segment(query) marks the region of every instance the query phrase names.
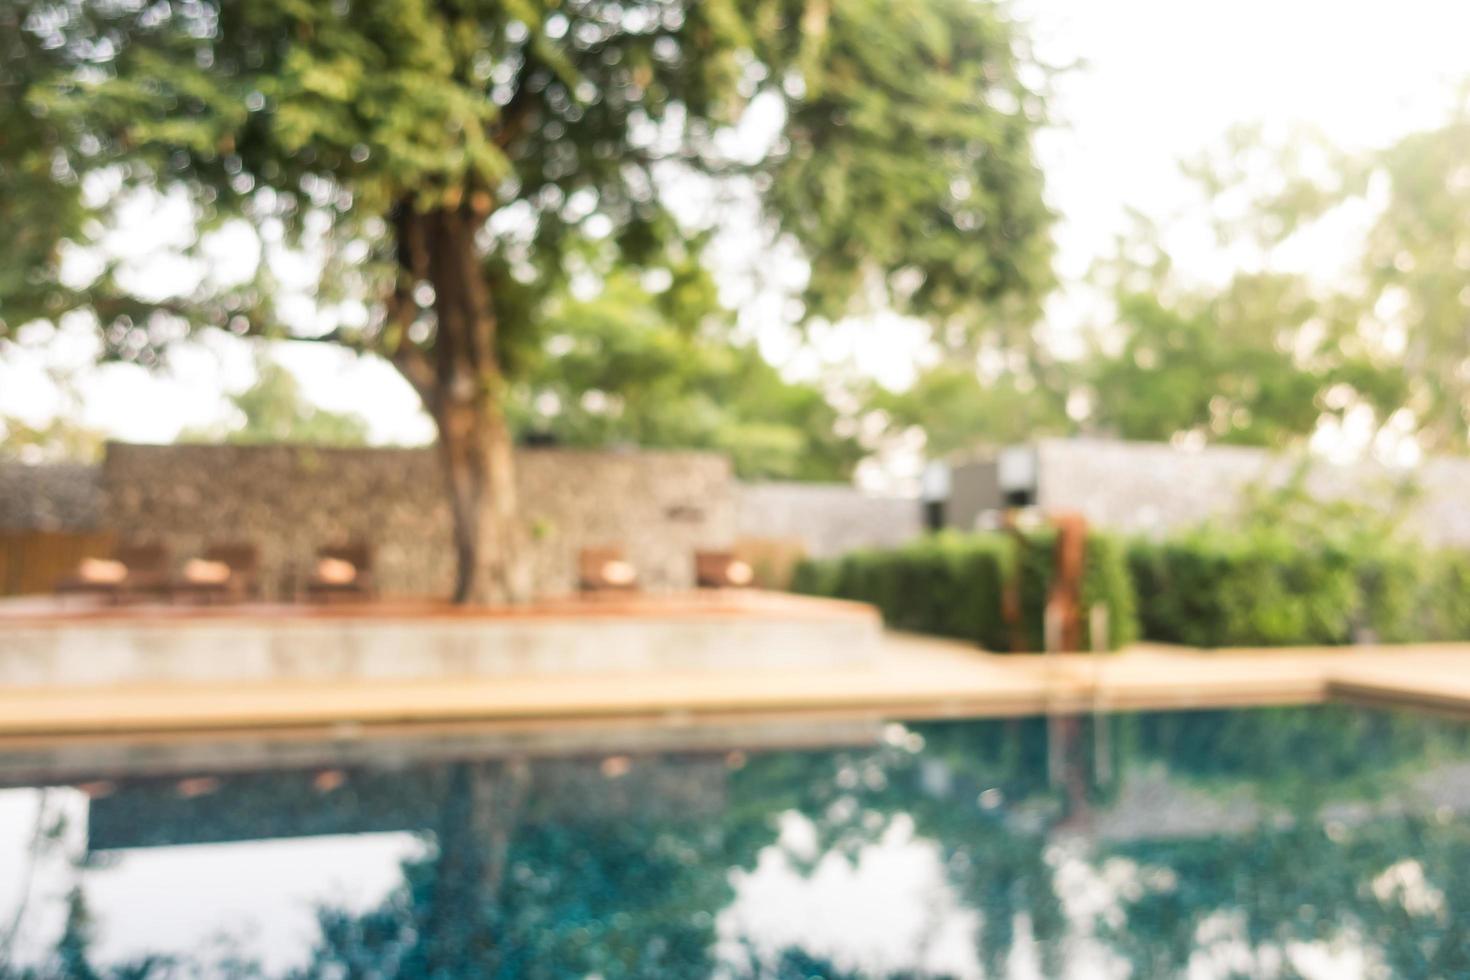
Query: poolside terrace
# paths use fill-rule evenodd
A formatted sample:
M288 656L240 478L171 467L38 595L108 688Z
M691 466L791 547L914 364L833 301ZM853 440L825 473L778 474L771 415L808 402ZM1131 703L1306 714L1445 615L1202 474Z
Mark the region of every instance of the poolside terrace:
M996 655L957 642L883 631L867 606L760 592L710 592L685 595L568 599L512 610L470 611L433 603L213 608L74 606L47 600L12 601L0 608L0 740L276 731L348 737L430 727L565 727L583 723L694 727L782 717L855 721L1307 704L1338 700L1470 712L1470 644L1214 650L1138 645L1109 655ZM558 649L554 670L537 668L535 650ZM112 666L87 673L87 656ZM48 655L59 658L52 671L36 668ZM698 650L680 662L684 645Z

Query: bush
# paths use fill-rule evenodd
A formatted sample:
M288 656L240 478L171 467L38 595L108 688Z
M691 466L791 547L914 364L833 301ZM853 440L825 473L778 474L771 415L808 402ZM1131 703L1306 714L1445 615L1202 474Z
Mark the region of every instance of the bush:
M1138 607L1135 584L1129 573L1126 548L1121 540L1109 534L1095 532L1089 535L1085 556L1085 570L1081 590L1081 600L1084 612L1101 603L1108 611L1108 649L1116 649L1136 640L1139 635ZM1090 649L1092 643L1089 621L1086 643Z
M792 591L868 602L878 607L888 626L972 641L993 650L1011 649L1011 627L1005 621L1003 608L1006 583L1018 575L1022 612L1020 626L1029 649L1042 649L1043 612L1054 569L1054 533L1042 531L1018 539L1011 534L946 532L929 535L899 549L857 551L838 559L802 562L793 576ZM1121 546L1107 535L1089 537L1082 593L1084 608L1098 601L1108 605L1110 646L1116 647L1136 636L1133 597Z
M1204 647L1239 646L1332 645L1363 641L1402 642L1470 639L1470 554L1428 551L1410 544L1384 540L1356 550L1340 542L1303 540L1286 529L1235 533L1206 528L1165 542L1133 541L1127 560L1138 595L1144 598L1138 613L1143 636L1150 640Z
M817 560L808 558L798 561L793 571L788 588L791 592L816 596L834 597L838 594L837 588L840 565L837 560Z
M1231 524L1209 523L1164 540L1121 541L1096 531L1088 536L1081 601L1084 611L1101 602L1109 611L1110 649L1136 638L1198 647L1334 645L1365 641L1397 642L1470 640L1470 552L1430 550L1401 532L1393 503L1410 499L1400 487L1387 506L1315 499L1299 475L1285 485L1249 491L1240 514ZM895 627L972 640L992 650L1012 649L1012 629L1002 615L1007 582L1019 586L1019 634L1025 649L1043 649L1044 610L1055 568L1055 532L1045 528L1023 535L942 533L893 551L856 553L834 561L805 563L798 571L798 591L871 601Z
M1150 640L1204 647L1344 643L1351 640L1359 604L1352 564L1334 550L1308 551L1295 547L1284 535L1268 533L1246 536L1205 530L1165 542L1133 542L1128 558L1138 594L1144 598L1139 612L1143 635Z
M1433 556L1428 567L1428 585L1423 591L1420 615L1429 628L1427 639L1442 640L1470 640L1470 553L1445 551Z

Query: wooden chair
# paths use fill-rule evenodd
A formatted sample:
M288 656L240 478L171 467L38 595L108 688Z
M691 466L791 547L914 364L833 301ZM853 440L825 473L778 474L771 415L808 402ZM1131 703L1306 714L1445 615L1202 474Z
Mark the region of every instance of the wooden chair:
M307 600L316 602L347 601L367 601L377 596L373 570L373 548L365 542L351 542L343 545L329 546L318 549L316 562L305 584L304 591Z
M589 593L619 591L624 592L635 591L639 588L636 568L628 562L620 548L612 547L582 549L579 556L579 589Z
M57 582L55 590L58 595L96 595L115 603L130 599L167 596L170 583L171 553L167 546L159 543L128 543L115 546L110 559L83 558L74 572Z
M259 597L260 591L259 569L260 561L259 548L251 543L216 543L206 549L201 559L186 562L181 576L174 580L170 593L177 599L209 603L220 602L241 602Z
M723 551L695 551L695 576L696 586L702 588L736 588L749 587L754 581L754 572L749 564L739 559L733 552Z

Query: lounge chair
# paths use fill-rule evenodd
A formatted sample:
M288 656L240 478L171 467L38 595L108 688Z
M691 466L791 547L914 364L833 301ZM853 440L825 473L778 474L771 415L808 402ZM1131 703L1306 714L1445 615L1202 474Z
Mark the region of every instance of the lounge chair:
M373 572L373 550L367 543L354 542L345 545L324 547L318 550L316 562L305 584L305 596L308 601L327 602L340 600L353 601L369 600L377 594Z
M168 593L171 555L167 546L154 543L117 545L108 559L84 558L74 572L57 582L55 590L58 595L96 595L116 603L126 600L151 597L161 598Z
M733 552L717 551L696 551L695 556L695 575L696 585L701 588L720 588L747 587L751 585L754 579L754 572L750 565L736 557Z
M636 591L638 587L638 578L636 568L626 560L620 548L589 548L581 551L579 558L579 587L583 592Z
M220 543L208 547L202 557L186 562L180 576L174 580L170 590L175 598L203 602L239 602L259 597L259 550L254 544L240 543Z

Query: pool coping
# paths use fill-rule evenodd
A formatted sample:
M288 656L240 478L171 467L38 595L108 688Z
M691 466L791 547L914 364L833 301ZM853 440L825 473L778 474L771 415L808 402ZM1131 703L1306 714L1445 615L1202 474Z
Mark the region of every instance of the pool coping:
M777 717L820 719L901 719L1011 717L1024 715L1316 704L1334 700L1470 714L1470 644L1210 651L1142 645L1109 655L994 655L957 642L890 632L883 635L879 660L871 667L682 673L576 675L439 679L427 681L265 682L246 684L131 684L0 689L0 749L19 742L207 733L224 736L279 731L358 734L439 725L611 722L671 726Z
M91 602L73 609L53 599L0 604L0 689L134 685L239 685L319 683L448 681L582 676L596 671L645 677L686 672L725 672L736 664L755 671L820 670L861 667L876 658L883 628L876 610L863 604L751 590L700 590L695 592L575 597L508 608L460 608L441 603L382 602L280 607L249 604L213 608L154 605L110 607Z

